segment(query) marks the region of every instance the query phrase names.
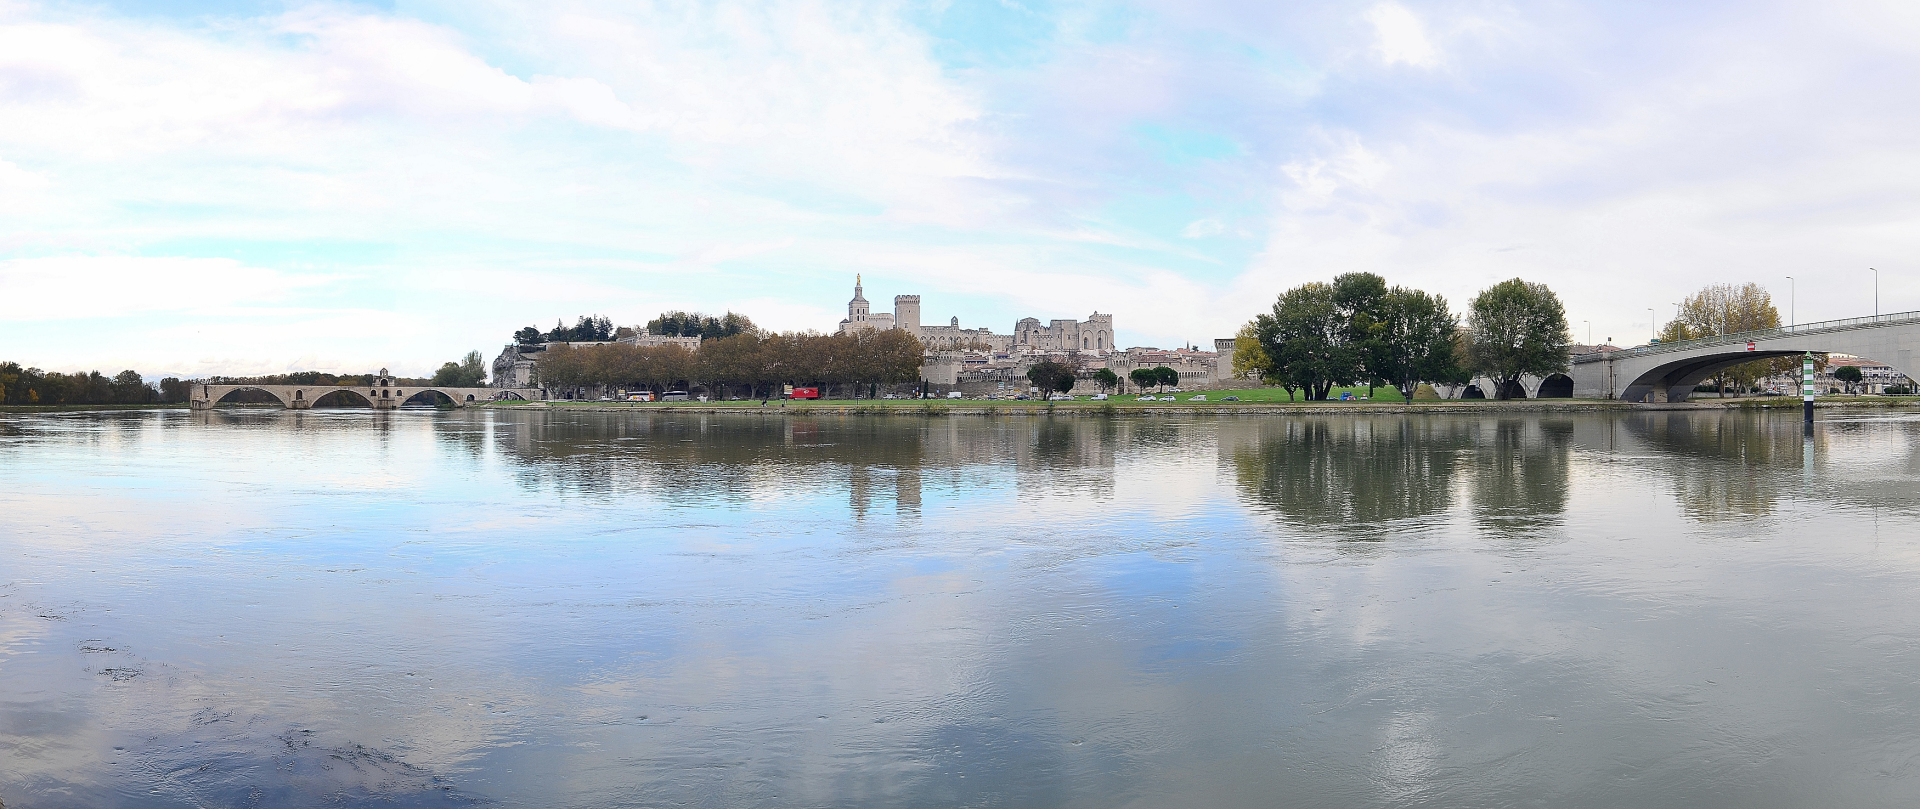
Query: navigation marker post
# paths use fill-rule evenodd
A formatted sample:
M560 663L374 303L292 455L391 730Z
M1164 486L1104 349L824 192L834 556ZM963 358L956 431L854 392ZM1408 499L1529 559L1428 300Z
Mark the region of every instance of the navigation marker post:
M1814 416L1814 359L1810 351L1805 354L1803 362L1803 406L1805 430L1809 436L1812 432Z

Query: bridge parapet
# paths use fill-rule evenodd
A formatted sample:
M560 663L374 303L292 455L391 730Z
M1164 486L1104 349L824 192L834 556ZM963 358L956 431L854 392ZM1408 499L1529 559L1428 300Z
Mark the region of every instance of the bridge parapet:
M357 404L377 410L396 409L411 400L430 394L438 394L447 398L457 407L504 399L541 400L545 398L543 389L533 388L453 387L428 385L416 386L398 385L378 386L207 384L195 384L189 399L190 408L197 410L211 409L234 392L244 390L260 391L271 396L287 409L302 410L312 408L315 402L327 396L343 393Z
M1721 346L1738 346L1747 343L1786 337L1806 336L1897 325L1920 324L1920 310L1898 313L1833 320L1733 333L1689 340L1626 348L1610 352L1597 352L1572 356L1572 362L1577 364L1610 361Z

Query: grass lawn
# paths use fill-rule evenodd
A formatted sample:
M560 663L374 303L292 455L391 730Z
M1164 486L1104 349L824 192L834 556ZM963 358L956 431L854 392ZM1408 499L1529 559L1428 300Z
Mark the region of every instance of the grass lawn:
M1209 402L1218 402L1229 396L1237 396L1240 402L1259 403L1285 403L1289 401L1286 390L1276 387L1241 390L1214 390L1175 394L1158 394L1158 398L1163 401L1166 395L1176 396L1176 401L1185 402L1194 396L1204 394ZM1379 403L1400 403L1404 401L1396 389L1389 387L1375 388L1369 401ZM1338 400L1343 392L1351 393L1354 398L1353 403L1365 403L1358 400L1368 394L1367 388L1363 387L1336 387L1329 393L1329 402ZM1132 401L1138 399L1136 395L1112 396L1113 401ZM1305 401L1304 392L1295 390L1293 401L1298 402Z

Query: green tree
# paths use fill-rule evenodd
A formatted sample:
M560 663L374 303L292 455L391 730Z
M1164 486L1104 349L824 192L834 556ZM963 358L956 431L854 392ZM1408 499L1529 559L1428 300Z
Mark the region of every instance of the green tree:
M1153 369L1156 383L1163 389L1169 386L1178 386L1180 377L1178 371L1170 367L1164 366L1158 366Z
M1833 378L1848 385L1847 390L1850 394L1856 385L1862 381L1863 375L1859 367L1852 365L1843 365L1834 369Z
M1287 291L1280 296L1270 313L1258 316L1255 321L1255 332L1264 351L1270 359L1280 384L1288 390L1303 389L1308 400L1324 400L1333 385L1349 383L1362 368L1364 356L1350 341L1350 319L1344 315L1332 284L1312 282Z
M651 334L664 336L697 337L705 339L717 339L747 333L759 333L759 329L747 316L729 311L720 318L700 313L675 310L663 313L646 324L645 328Z
M1406 401L1410 401L1421 382L1446 382L1459 375L1454 348L1459 319L1450 312L1444 297L1396 286L1389 291L1381 302L1381 335L1376 368L1379 376L1393 383Z
M545 340L545 336L536 326L527 326L513 333L513 338L516 344L523 346L537 345Z
M1071 390L1076 380L1077 375L1073 367L1050 360L1046 360L1030 366L1026 376L1032 384L1038 388L1043 398L1057 392L1063 393Z
M484 385L486 374L484 359L479 351L471 351L459 362L449 362L442 365L431 378L431 384L435 386L456 387L478 387Z
M1121 381L1119 376L1109 368L1101 368L1092 373L1092 379L1100 388L1104 392L1117 388Z
M1527 374L1542 376L1564 372L1569 366L1571 337L1561 302L1547 286L1515 278L1495 285L1479 293L1470 304L1468 320L1470 367L1496 380L1497 398L1507 399L1518 386L1518 377Z
M1333 282L1334 303L1344 327L1341 342L1349 348L1358 365L1351 371L1351 382L1366 381L1371 399L1374 387L1391 379L1392 356L1388 338L1385 307L1389 290L1383 278L1372 273L1356 272L1336 276Z
M189 400L193 383L189 381L184 381L175 377L166 377L159 382L160 403L175 404L184 403Z
M1141 392L1157 384L1158 375L1153 368L1135 368L1129 372L1128 377Z

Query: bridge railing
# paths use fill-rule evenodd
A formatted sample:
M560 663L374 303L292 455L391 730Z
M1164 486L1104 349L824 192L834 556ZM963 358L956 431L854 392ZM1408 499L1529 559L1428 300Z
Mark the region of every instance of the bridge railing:
M1904 312L1833 320L1741 332L1618 350L1575 355L1571 360L1577 364L1606 360L1623 359L1721 345L1738 344L1756 340L1840 331L1899 323L1920 322L1920 311Z

